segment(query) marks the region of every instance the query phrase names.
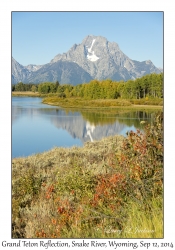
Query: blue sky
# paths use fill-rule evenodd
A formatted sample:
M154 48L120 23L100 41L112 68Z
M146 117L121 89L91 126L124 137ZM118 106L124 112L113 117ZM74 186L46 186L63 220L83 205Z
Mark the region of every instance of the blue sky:
M29 64L44 64L50 62L51 59L59 53L63 53L68 51L74 43L80 44L86 35L98 35L106 37L108 41L117 43L122 51L129 57L134 60L142 61L146 60L150 60L156 65L154 66L163 68L163 12L12 12L12 56L21 64L25 66Z

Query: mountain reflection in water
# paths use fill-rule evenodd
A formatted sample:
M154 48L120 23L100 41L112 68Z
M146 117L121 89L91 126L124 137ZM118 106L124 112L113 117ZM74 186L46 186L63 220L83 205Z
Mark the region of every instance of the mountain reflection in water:
M43 104L41 102L41 98L23 97L12 97L12 157L23 156L40 152L51 149L55 146L69 147L74 145L81 146L87 141L93 141L102 139L104 137L110 136L118 134L125 135L127 131L132 130L134 131L140 127L140 121L143 120L151 121L154 113L152 113L141 111L130 112L121 114L105 112L83 111L78 111L64 110L60 108Z

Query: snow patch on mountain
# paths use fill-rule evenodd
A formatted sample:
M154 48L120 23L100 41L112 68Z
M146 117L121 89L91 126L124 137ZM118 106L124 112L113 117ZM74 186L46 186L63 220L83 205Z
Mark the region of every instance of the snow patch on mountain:
M87 59L93 62L98 60L100 58L98 57L94 54L94 50L91 55L87 55Z
M92 48L94 43L96 39L94 39L93 38L92 43L90 48L88 48L88 52L89 52L87 56L87 59L93 62L98 60L100 58L96 56L94 52L93 50L92 52Z
M89 53L90 51L90 54L94 43L96 39L93 39L92 42L91 46L88 50Z

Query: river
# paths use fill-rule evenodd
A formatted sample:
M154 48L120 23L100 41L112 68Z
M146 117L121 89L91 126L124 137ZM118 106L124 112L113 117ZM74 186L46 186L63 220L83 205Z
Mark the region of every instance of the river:
M118 114L114 112L110 112L80 111L65 110L59 107L42 104L42 99L37 97L12 97L12 158L17 157L21 157L43 152L51 149L54 147L68 147L77 146L82 147L86 141L90 141L99 140L104 137L118 134L126 136L126 132L131 130L136 131L137 128L140 128L140 121L143 120L151 121L154 114L153 112L134 111L122 114Z

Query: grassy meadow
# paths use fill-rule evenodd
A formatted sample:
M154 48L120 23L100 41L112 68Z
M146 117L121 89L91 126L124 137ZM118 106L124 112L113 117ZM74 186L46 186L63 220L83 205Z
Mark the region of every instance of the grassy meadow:
M42 102L45 104L53 105L58 106L65 108L73 108L77 107L82 109L83 108L89 109L96 108L110 108L110 109L119 107L130 108L135 109L133 108L138 108L138 106L143 105L148 108L157 108L161 109L163 105L162 101L160 99L144 100L142 99L138 100L116 99L89 99L77 98L71 97L73 98L63 98L59 97L52 95L54 96L45 97Z

